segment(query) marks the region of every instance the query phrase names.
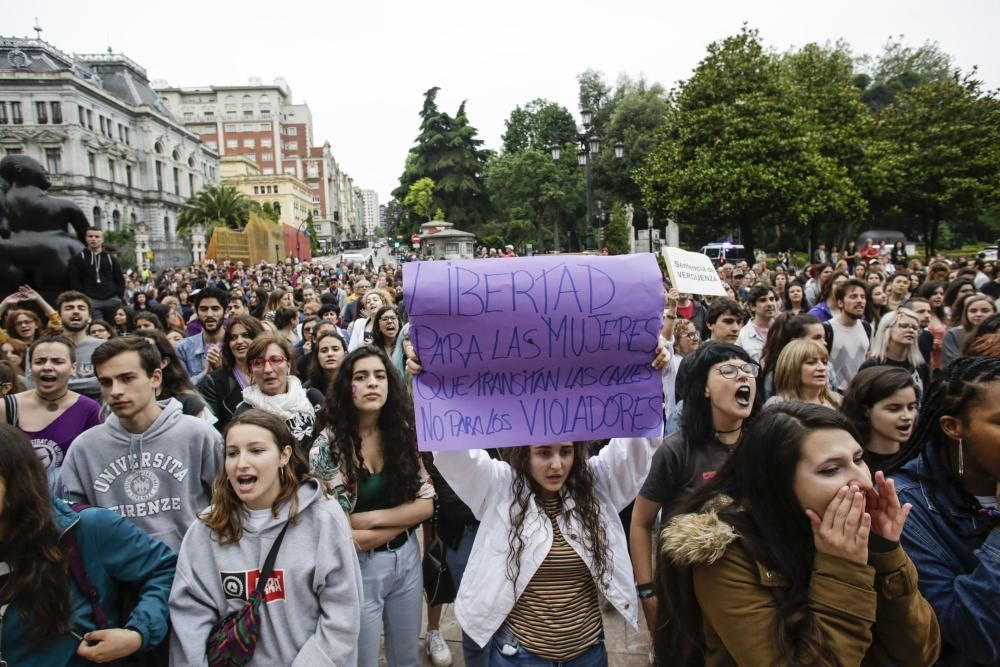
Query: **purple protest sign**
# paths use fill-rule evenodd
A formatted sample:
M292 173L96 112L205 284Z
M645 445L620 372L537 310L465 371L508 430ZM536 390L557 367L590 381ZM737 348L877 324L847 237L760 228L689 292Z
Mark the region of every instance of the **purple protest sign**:
M409 336L425 370L412 381L419 447L423 451L525 445L626 436L660 435L663 403L661 374L650 367L662 325L663 287L656 258L649 253L624 256L564 256L419 262L403 264L403 291L410 323Z

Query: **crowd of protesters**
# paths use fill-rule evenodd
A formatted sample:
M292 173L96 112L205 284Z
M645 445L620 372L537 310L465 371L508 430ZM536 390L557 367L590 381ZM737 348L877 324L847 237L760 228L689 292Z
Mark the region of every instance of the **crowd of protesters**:
M390 263L347 266L325 261L247 266L237 262L125 274L94 228L70 275L71 287L49 302L28 285L3 298L0 310L0 665L76 665L131 660L136 664L378 665L452 664L454 658L440 631L442 605L453 602L465 665L608 665L605 619L611 613L651 630L650 664L1000 665L1000 276L993 261L938 258L924 265L898 247L884 257L872 244L818 253L813 264L796 268L787 253L775 264L724 264L718 270L725 298L680 293L666 281L661 343L650 362L663 378L664 437L418 453L410 380L423 370L409 343L400 267ZM428 591L428 577L439 576L445 562L452 594ZM516 256L510 248L480 261Z

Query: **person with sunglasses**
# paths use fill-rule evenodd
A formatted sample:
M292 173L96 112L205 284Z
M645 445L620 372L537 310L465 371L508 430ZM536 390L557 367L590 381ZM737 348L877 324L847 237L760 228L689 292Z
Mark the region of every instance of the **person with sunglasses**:
M300 447L302 455L307 456L316 434L316 428L323 410L325 398L323 392L315 388L305 389L298 377L292 374L293 355L290 343L283 336L267 334L255 337L247 350L247 363L251 376L251 383L243 391L243 400L235 410L234 417L250 409L257 408L276 415L283 419Z
M761 403L757 382L760 368L743 348L730 343L706 342L688 360L690 369L683 396L681 430L667 436L653 456L650 470L635 502L630 529L630 547L637 588L648 627L656 627L658 602L652 589L653 527L661 508L669 512L690 492L715 475L740 441L744 427Z

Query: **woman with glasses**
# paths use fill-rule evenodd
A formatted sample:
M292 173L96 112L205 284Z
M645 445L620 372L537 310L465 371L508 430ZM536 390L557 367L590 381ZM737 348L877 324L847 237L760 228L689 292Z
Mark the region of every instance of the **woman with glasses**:
M708 342L701 345L691 358L683 400L681 430L666 437L653 456L650 470L635 502L630 529L630 544L635 577L648 628L656 627L658 601L652 592L653 527L661 508L668 512L689 492L714 475L740 441L744 426L760 403L757 381L760 369L745 350L733 344L718 342Z
M929 385L929 367L919 350L918 341L920 330L917 314L906 308L900 308L895 311L891 311L882 317L872 341L870 349L870 358L861 365L860 370L876 366L889 366L901 368L912 374L919 393L923 393Z
M383 350L401 376L405 377L404 370L403 338L399 318L394 307L389 305L385 305L378 309L373 317L375 324L372 334L372 344Z
M236 409L234 416L253 408L264 410L282 418L300 446L302 455L307 456L315 435L315 429L324 405L325 395L316 388L305 389L299 379L292 374L293 353L289 342L282 336L265 334L257 336L249 346L247 352L247 362L251 376L251 383L243 391L243 401Z
M110 324L103 320L94 320L89 324L88 332L91 337L98 338L102 340L109 340L114 337L114 330Z

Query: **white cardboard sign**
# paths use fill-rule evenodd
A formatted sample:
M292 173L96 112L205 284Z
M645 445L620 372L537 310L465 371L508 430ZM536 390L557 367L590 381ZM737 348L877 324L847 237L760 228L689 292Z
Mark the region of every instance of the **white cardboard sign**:
M672 247L664 247L662 252L672 285L680 292L702 295L727 296L716 270L710 258L703 254Z

